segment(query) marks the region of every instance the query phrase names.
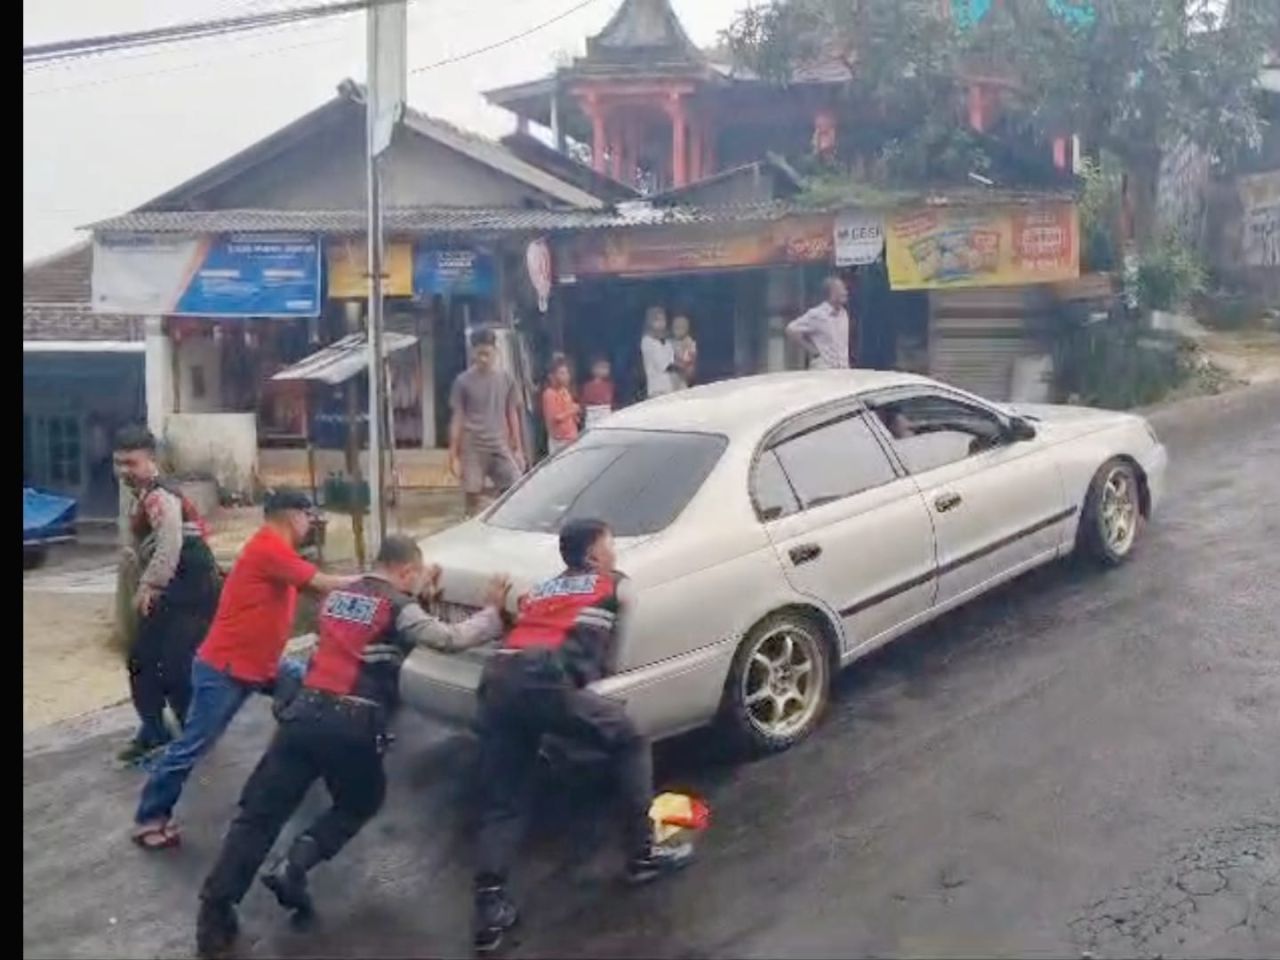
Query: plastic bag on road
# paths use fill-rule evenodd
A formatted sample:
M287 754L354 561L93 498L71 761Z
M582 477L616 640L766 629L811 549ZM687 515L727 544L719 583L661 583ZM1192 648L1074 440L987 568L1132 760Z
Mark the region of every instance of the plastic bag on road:
M703 800L687 794L668 792L658 795L652 802L649 813L654 829L654 843L665 844L682 839L686 834L700 832L710 824L710 808Z

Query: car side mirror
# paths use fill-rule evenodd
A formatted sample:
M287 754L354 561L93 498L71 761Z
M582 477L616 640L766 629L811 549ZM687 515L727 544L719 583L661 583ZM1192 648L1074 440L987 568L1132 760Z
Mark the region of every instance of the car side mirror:
M1020 442L1034 439L1037 435L1035 427L1028 421L1020 417L1014 417L1009 421L1007 432L1010 439L1014 442Z

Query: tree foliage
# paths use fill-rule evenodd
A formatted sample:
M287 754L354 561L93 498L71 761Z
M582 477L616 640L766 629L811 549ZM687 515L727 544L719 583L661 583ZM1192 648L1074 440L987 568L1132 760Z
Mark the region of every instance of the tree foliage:
M1076 132L1089 150L1110 152L1149 196L1163 152L1185 137L1225 160L1256 145L1262 131L1254 85L1269 48L1280 48L1280 0L1002 0L976 24L964 25L949 19L938 0L767 0L743 11L723 36L738 64L775 83L791 83L805 65L835 58L850 71L845 91L851 102L869 105L885 119L885 149L897 170L918 174L951 173L979 162L958 134L965 83L976 77L1001 83L1006 124L1043 140Z

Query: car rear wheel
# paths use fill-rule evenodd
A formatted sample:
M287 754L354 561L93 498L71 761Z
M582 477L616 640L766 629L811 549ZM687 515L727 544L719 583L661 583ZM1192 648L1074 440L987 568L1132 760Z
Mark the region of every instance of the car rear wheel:
M830 648L819 626L800 612L785 612L772 615L752 629L736 654L725 695L724 719L733 738L755 754L783 751L808 736L817 725L829 701L832 666Z
M1103 465L1093 479L1086 499L1079 532L1079 545L1085 555L1104 566L1116 566L1127 560L1132 553L1143 522L1140 483L1136 469L1127 460L1113 459Z

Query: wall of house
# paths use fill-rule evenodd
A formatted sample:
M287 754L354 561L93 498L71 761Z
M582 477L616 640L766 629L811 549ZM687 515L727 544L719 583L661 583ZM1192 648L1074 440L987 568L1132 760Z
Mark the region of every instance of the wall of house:
M230 182L209 192L202 200L209 208L358 209L366 204L366 189L363 130L354 122L335 125ZM401 129L384 160L384 201L386 206L517 207L541 197L539 192L441 145Z
M179 474L195 474L212 476L224 493L246 497L253 495L258 482L258 445L256 413L174 413L167 416L165 437L171 467Z
M222 361L221 344L212 337L186 339L176 344L174 349L177 369L175 388L177 410L183 413L214 413L223 410L222 382Z

